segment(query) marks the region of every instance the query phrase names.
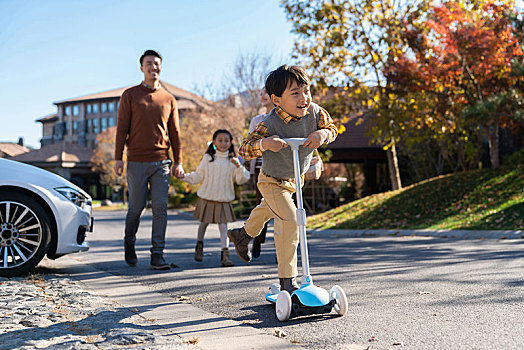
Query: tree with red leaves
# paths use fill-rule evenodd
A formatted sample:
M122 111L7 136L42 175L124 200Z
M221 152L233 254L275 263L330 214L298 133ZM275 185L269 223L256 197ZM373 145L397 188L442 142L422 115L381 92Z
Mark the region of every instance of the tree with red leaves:
M451 134L459 135L455 139L464 146L469 142L476 131L486 136L489 142L491 166L496 169L499 165L498 138L500 125L511 126L522 122L522 87L524 76L521 69L523 60L522 37L518 32L519 20L518 15L512 7L512 2L484 1L478 6L468 6L461 2L450 1L435 7L426 23L426 30L415 29L405 31L405 38L412 50L398 58L387 67L386 74L396 89L417 97L417 104L426 106L422 110L435 124L449 141ZM472 166L479 157L465 156L462 160ZM481 137L477 137L477 151L480 147ZM462 164L462 168L467 168L467 164Z

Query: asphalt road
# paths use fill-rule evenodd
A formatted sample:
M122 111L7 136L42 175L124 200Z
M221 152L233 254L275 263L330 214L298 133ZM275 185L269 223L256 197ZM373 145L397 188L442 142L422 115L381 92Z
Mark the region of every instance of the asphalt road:
M95 231L88 236L91 248L88 252L77 254L75 258L114 275L124 276L151 289L188 302L201 309L245 323L273 334L276 327L284 331L288 340L310 349L433 349L524 349L524 240L466 240L423 237L393 237L357 238L340 235L313 234L308 240L311 271L315 284L329 290L335 284L341 285L348 297L350 311L342 318L334 313L293 318L285 323L276 319L273 305L265 301L264 296L270 284L277 281L274 245L271 233L263 246L261 257L248 264L243 263L232 250L232 259L237 266L230 268L220 267L220 244L217 225L209 225L205 240L204 262L193 261L193 256L198 222L186 215L170 212L165 255L167 260L181 266L166 272L158 272L149 270L151 212L144 214L137 238L138 267L127 267L123 259L122 239L125 211L102 212L98 210L95 214ZM240 222L229 227L240 227Z

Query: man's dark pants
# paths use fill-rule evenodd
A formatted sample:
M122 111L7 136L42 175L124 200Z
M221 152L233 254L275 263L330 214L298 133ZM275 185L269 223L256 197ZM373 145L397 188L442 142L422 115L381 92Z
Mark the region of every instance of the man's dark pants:
M125 227L125 241L129 244L134 245L141 215L147 203L148 191L148 183L150 188L153 218L152 221L152 233L151 240L152 246L150 250L152 254L162 254L165 246L165 236L167 224L167 211L168 193L170 181L170 174L171 160L165 160L154 162L139 162L127 161L127 177L129 197L129 208L126 216Z

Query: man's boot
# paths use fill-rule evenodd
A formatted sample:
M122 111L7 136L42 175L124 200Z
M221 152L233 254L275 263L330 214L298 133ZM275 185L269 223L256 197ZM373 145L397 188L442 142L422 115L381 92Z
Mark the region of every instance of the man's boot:
M133 267L137 265L137 258L134 244L131 244L125 241L124 242L125 256L125 261L129 266Z
M280 289L281 291L285 290L289 292L289 294L290 294L296 290L300 288L299 287L296 281L296 278L294 277L292 278L279 278L280 282Z
M151 261L150 268L154 270L169 270L170 266L166 263L162 255L162 254L157 253L153 253L151 256Z
M229 229L227 233L230 240L234 245L236 252L240 259L248 263L251 261L251 253L249 249L249 244L252 239L252 237L248 235L244 228Z
M197 241L197 243L195 249L195 253L194 258L195 260L200 262L203 261L203 241Z
M234 266L234 263L230 260L228 248L223 248L221 252L221 265L224 267L230 267Z

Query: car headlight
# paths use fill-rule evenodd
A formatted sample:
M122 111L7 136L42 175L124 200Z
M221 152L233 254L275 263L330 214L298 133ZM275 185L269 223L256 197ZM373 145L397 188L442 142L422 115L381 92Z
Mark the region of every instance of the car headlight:
M84 204L90 204L90 201L83 194L76 190L72 188L68 187L58 187L60 188L55 188L55 190L79 207L82 208L86 205Z

